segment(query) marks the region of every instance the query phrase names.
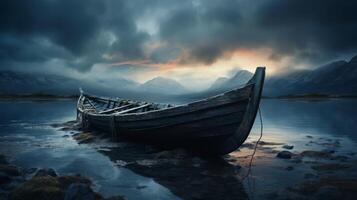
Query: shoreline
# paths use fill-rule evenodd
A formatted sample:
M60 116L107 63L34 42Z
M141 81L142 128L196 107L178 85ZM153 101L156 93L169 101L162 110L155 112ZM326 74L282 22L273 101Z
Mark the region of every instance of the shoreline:
M250 139L243 144L239 150L225 156L212 158L208 157L203 157L187 150L178 148L172 149L162 149L156 146L133 143L126 141L116 140L123 147L110 147L105 150L98 148L99 152L107 156L119 167L124 167L144 176L153 178L157 182L166 187L177 196L186 199L200 198L205 199L234 199L238 196L250 199L251 195L247 189L250 179L262 179L258 176L272 176L271 179L277 179L273 174L277 172L286 175L283 180L291 176L298 176L292 185L282 185L278 188L264 189L270 191L266 194L261 194L263 198L290 199L318 199L322 198L327 187L333 197L345 198L357 195L357 174L355 174L357 161L355 157L357 151L350 154L339 154L338 150L342 144L339 140L328 138L317 138L306 135L306 149L295 150L294 144L277 143L270 141L261 141L258 146L256 155L253 161L252 169L250 169L250 157L255 145L255 141ZM85 144L95 147L97 142L103 144L103 141L112 141L104 133L78 129L78 124L74 121L55 126L59 130L66 131L73 130L77 131L72 136L80 145ZM265 174L259 174L254 170L264 170ZM317 145L318 149L311 148L310 145ZM223 189L216 189L223 185L227 186ZM265 184L270 185L268 177ZM343 173L351 175L346 177Z
M63 174L59 175L53 168L33 168L25 169L15 165L11 164L5 156L0 154L0 199L18 200L49 199L57 200L64 199L75 199L110 200L124 200L122 196L116 196L105 198L93 190L93 183L90 179L79 174Z
M235 199L239 198L244 199L305 199L309 200L320 199L342 199L357 196L357 165L356 152L340 152L340 148L344 145L342 141L336 138L307 135L302 138L306 146L301 148L296 144L263 139L259 144L250 169L250 157L257 141L250 137L236 152L220 157L205 157L185 149L177 148L171 149L112 138L105 133L96 131L82 130L75 120L62 123L51 124L51 127L58 131L62 131L66 133L63 137L67 137L74 140L78 145L85 145L108 157L115 167L128 169L139 175L153 179L156 183L165 187L173 194L182 199ZM26 195L34 195L32 188L36 188L43 192L48 192L48 187L43 182L49 183L59 192L54 195L65 195L69 189L69 184L64 186L60 183L62 179L69 180L76 184L82 180L86 180L83 186L92 195L97 195L99 199L104 199L92 189L90 182L96 182L94 177L83 177L76 174L59 174L53 169L22 169L18 166L13 166L21 171L19 178L14 178L18 183L9 185L7 176L1 176L6 184L0 185L0 189L6 189L7 194L0 190L0 197L11 195L12 191L27 191ZM149 187L145 183L136 186L137 193ZM45 170L46 178L36 179L36 173ZM114 199L125 199L126 192L121 192ZM251 181L256 184L256 189L251 190ZM7 169L7 167L0 167L0 169Z

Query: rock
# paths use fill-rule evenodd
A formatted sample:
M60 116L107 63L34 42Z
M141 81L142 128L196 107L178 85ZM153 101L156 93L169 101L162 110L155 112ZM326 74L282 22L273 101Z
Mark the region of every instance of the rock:
M75 183L80 183L84 184L91 185L91 181L88 179L79 175L74 175L76 176L70 175L66 175L68 176L61 176L57 178L57 179L61 186L61 188L66 189L72 184Z
M64 200L94 200L96 199L96 195L93 191L87 184L79 183L72 183L66 191L65 195Z
M277 145L281 145L285 143L268 142L264 141L259 141L259 143L258 144L263 146L264 145L272 145L270 146Z
M80 124L76 121L67 121L69 122L55 124L51 124L52 127L55 128L61 128L58 130L67 131L74 130L78 130L80 128Z
M0 164L0 173L3 173L9 176L19 176L20 174L20 173L17 167L12 165L8 165Z
M64 197L64 193L61 189L59 184L55 177L47 176L43 177L35 177L24 183L10 193L10 199L13 200L30 200L39 199L58 200L62 200Z
M250 143L245 143L241 145L240 148L244 148L253 149L255 145L256 144Z
M292 149L295 147L292 145L283 145L282 148L291 150Z
M95 138L92 133L88 132L85 132L81 133L73 135L73 138L78 141L79 144L92 142Z
M291 152L287 151L282 151L278 153L277 156L279 158L286 159L290 159L291 158L293 154Z
M50 168L42 168L44 169L39 169L34 176L35 177L42 177L47 176L56 177L58 176L54 169Z
M11 177L10 175L14 175L13 168L18 172L17 168L13 166L2 166L3 172L0 172L0 185L7 184L1 187L0 194L1 196L3 188L4 190L9 191L6 195L6 199L15 200L31 200L35 199L44 200L63 200L66 194L67 199L74 199L78 200L83 199L104 199L99 195L91 190L90 186L92 182L88 179L79 175L61 176L60 178L54 170L50 168L37 170L34 176L30 180L26 181L24 177L22 176ZM28 171L28 173L34 173L36 169L32 168L28 170L23 170L24 172ZM5 168L10 167L12 168Z

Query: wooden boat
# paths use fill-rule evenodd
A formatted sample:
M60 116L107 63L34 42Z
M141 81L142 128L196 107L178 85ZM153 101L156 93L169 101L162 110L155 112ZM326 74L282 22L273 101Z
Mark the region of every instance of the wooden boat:
M77 117L85 127L97 129L108 132L115 136L149 142L153 142L161 144L177 144L188 145L206 153L221 154L226 154L235 150L245 141L249 134L255 119L258 109L262 91L265 75L265 67L258 67L254 75L246 84L239 88L209 98L183 105L173 106L174 105L142 102L129 100L98 97L81 92L77 105Z

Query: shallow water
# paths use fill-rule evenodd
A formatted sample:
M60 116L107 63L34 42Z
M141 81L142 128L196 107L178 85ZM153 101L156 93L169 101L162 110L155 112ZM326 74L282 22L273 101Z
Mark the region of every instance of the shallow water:
M292 143L295 145L295 149L305 149L306 140L311 136L314 138L326 138L342 140L344 144L340 151L356 151L355 145L357 142L357 99L336 99L313 101L291 100L284 100L264 99L261 104L261 108L264 128L264 137L263 139L276 142ZM255 136L260 130L260 123L257 118L251 135Z
M85 144L78 145L71 137L67 137L65 132L59 131L49 126L54 123L60 123L74 119L75 113L75 101L64 100L62 101L18 101L12 102L6 101L0 102L0 110L2 110L2 116L0 119L0 153L9 156L14 164L24 168L43 168L47 167L55 169L60 174L74 174L79 173L84 176L88 177L94 182L96 190L104 196L112 196L121 194L125 195L127 199L178 199L169 190L158 184L150 178L141 176L125 168L115 166L111 160L91 147Z
M23 168L42 167L54 168L59 174L78 173L88 177L94 181L96 190L105 196L124 195L128 199L179 199L169 189L157 182L151 177L145 177L124 167L118 167L104 154L99 152L92 146L84 144L78 145L66 132L58 131L49 125L59 123L75 119L75 101L68 100L60 101L0 101L0 109L2 114L0 118L0 153L9 156L11 162ZM345 155L357 152L357 135L356 131L357 125L357 101L352 99L313 101L274 100L268 99L262 101L261 108L264 128L262 141L279 142L294 145L292 152L300 152L304 150L314 150L333 149L338 154ZM298 180L302 180L304 174L312 170L304 165L298 166L291 172L283 169L290 164L283 160L274 159L275 154L268 155L258 152L252 168L252 178L244 181L245 189L248 194L255 199L264 199L279 187L292 185ZM260 131L260 123L257 119L248 141L254 141L258 138ZM232 152L231 157L238 157L251 151L251 149ZM327 141L339 143L335 146L320 145ZM273 150L282 150L281 146L273 146ZM181 173L176 176L183 176Z
M290 151L297 154L303 151L309 150L318 151L335 151L334 155L347 155L352 160L356 160L357 146L357 100L353 99L336 99L313 101L264 99L261 104L261 109L263 121L263 141L276 142L292 145L295 147ZM252 178L244 181L246 189L252 199L258 199L275 198L272 194L284 188L292 187L306 179L306 174L319 174L311 169L311 165L307 164L297 164L284 160L275 158L276 154L267 154L262 151L258 151L252 167ZM335 176L345 178L356 178L357 174L354 170L346 171L343 170L338 172L326 172L327 176ZM258 117L254 126L248 141L254 141L259 137L260 131L260 122ZM249 154L253 151L244 149L241 152L237 151L230 154L235 157L245 154ZM318 164L324 162L321 158L307 160L306 163L310 162ZM281 145L271 145L272 150L280 151L284 150ZM293 167L294 170L286 170L287 167Z

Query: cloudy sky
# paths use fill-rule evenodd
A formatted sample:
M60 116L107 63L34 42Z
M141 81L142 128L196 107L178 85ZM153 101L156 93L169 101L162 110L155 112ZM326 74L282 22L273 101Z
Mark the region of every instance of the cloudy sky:
M228 76L237 69L241 68L253 71L255 67L263 65L268 67L268 73L272 74L294 69L315 67L337 59L348 59L357 52L357 1L321 0L304 1L300 0L218 0L56 0L37 0L33 1L13 0L0 0L0 70L16 70L54 73L88 78L105 77L114 78L118 76L126 77L141 82L157 76L163 76L175 79L192 87L203 87L220 76Z

